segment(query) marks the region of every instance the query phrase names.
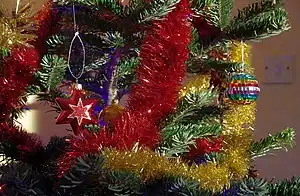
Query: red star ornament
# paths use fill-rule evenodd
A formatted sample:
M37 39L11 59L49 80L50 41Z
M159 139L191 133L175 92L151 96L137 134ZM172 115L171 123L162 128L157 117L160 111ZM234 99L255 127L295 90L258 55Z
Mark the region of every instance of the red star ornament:
M75 135L78 135L83 125L90 124L94 124L98 123L94 115L92 115L92 108L97 104L98 100L96 99L85 99L83 98L81 90L74 89L71 96L69 99L57 98L56 97L56 101L62 111L56 120L56 124L70 124Z

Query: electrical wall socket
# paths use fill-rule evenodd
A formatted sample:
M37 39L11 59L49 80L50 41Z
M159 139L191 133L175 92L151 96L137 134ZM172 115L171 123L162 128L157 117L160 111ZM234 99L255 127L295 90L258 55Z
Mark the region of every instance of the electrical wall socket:
M264 83L269 84L290 84L294 82L295 75L296 71L296 57L294 56L271 56L265 58L264 67Z

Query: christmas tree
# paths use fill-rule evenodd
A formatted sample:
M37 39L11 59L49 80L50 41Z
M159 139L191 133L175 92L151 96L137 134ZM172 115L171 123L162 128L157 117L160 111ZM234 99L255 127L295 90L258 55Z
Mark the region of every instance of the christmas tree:
M251 4L239 11L237 16L231 18L234 0L131 0L127 3L110 0L58 0L48 2L39 13L34 13L29 2L19 1L11 18L0 12L0 57L0 112L0 143L2 158L0 184L1 195L90 195L236 195L300 195L299 178L273 183L259 178L253 164L254 160L274 150L285 149L294 145L295 131L289 128L259 141L253 141L256 100L260 90L250 62L251 50L249 43L277 35L289 29L288 17L281 0L264 0ZM57 113L56 124L69 124L72 132L66 137L52 137L47 145L43 146L37 135L29 134L15 121L26 108L26 101L29 95L37 95L40 101L49 104Z

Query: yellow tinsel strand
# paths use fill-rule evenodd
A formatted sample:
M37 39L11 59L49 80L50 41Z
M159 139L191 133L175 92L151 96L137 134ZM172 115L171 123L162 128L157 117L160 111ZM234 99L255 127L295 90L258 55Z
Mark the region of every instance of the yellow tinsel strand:
M209 87L210 76L208 75L199 75L201 76L197 76L190 81L180 90L179 94L179 98L181 98L183 97L190 92L194 92L199 91L202 89L208 89Z
M255 103L248 105L243 105L231 102L229 100L225 100L226 105L230 106L230 110L225 113L223 120L223 126L224 146L225 156L223 160L223 164L226 164L232 173L232 177L240 179L244 177L248 174L248 170L250 166L249 149L251 146L253 134L252 133L251 127L255 120ZM230 50L230 58L231 62L242 62L242 57L245 64L250 65L251 63L251 47L247 44L236 41L232 43ZM253 73L253 68L249 66L244 70L248 73ZM242 51L245 53L242 56Z
M248 174L248 170L250 166L249 149L251 147L252 139L252 133L251 126L254 122L255 118L255 103L248 105L242 105L225 101L225 104L230 104L230 110L226 112L223 119L224 125L222 134L224 138L224 157L221 159L219 164L211 163L197 167L201 168L201 172L198 173L191 169L192 173L188 175L179 168L173 168L167 164L161 162L162 167L166 167L164 174L173 174L183 175L201 181L200 185L204 188L211 190L218 190L225 185L228 185L231 179L242 179ZM251 52L251 47L244 43L243 47L241 42L236 41L232 43L230 51L231 61L234 62L242 62L242 50L244 50L244 63L250 66ZM187 84L180 92L179 97L182 98L189 92L198 91L209 88L209 84L210 76L205 75L203 76L198 76ZM253 73L253 67L248 66L245 71L248 73ZM221 175L227 176L225 181ZM158 171L151 171L152 174ZM216 184L213 182L223 182ZM166 168L170 168L170 170Z
M233 172L233 176L240 179L244 177L248 174L248 170L250 166L249 151L250 146L251 148L252 138L253 136L251 127L255 120L255 103L248 105L241 105L230 102L230 103L231 108L224 116L224 126L223 130L224 140L225 160L224 161Z
M225 103L230 105L230 109L229 110L224 116L224 124L226 128L226 130L224 130L224 134L227 135L244 135L245 130L247 133L249 128L255 122L255 118L256 104L254 103L246 105L241 105L230 102L231 103Z
M22 3L16 11L15 16L11 17L7 17L1 16L0 19L0 48L10 49L15 45L28 45L27 41L28 42L33 40L37 37L36 36L32 34L25 32L33 32L36 30L37 26L37 21L33 20L34 16L36 13L31 8L32 3L25 3L27 4ZM1 14L1 12L2 8L0 11Z
M252 124L254 122L255 108L255 104L249 105L243 105L235 104L231 102L227 102L226 104L230 104L230 110L225 114L224 119L224 130L222 134L224 138L224 158L220 160L219 167L225 169L227 173L225 174L230 178L241 179L247 175L250 162L248 153L252 140L252 131L245 127L248 123ZM203 89L209 89L209 84L210 76L205 75L203 76L198 76L194 79L189 82L180 92L180 97L184 97L187 93L195 91L200 91ZM198 176L198 178L214 178L215 174L212 170L204 176ZM217 188L213 186L208 186L204 187L211 190ZM247 58L244 59L249 62ZM245 56L249 57L250 55Z
M239 41L235 41L231 44L230 51L230 61L233 62L238 62L236 63L242 62L242 47L243 47L241 42ZM251 46L244 43L244 63L247 65L251 65ZM246 69L245 71L248 73L253 73L253 68L249 66L250 67L245 67Z
M214 191L218 191L223 190L224 186L229 185L229 178L230 172L228 166L223 164L218 165L215 163L209 163L198 166L189 166L177 158L175 159L169 159L156 153L149 150L127 151L119 151L111 149L105 149L102 154L106 157L104 167L115 170L122 170L134 172L138 175L145 181L156 179L160 179L167 176L180 176L188 178L199 181L200 187L205 189Z

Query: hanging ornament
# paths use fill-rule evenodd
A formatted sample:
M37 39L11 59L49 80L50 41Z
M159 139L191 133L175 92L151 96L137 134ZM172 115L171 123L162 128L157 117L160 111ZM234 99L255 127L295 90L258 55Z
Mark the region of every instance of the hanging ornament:
M258 97L260 90L258 83L258 82L255 77L249 74L245 73L239 73L232 76L231 80L228 85L227 94L228 98L233 101L240 104L249 104L256 101Z
M260 88L259 87L258 82L255 77L249 74L245 73L243 73L245 70L245 44L243 40L241 40L241 62L243 66L242 67L242 73L238 73L233 75L229 83L228 84L227 91L227 95L229 99L237 103L242 104L248 104L252 103L256 101L260 92Z
M117 103L118 102L113 102L112 105L107 106L104 110L103 109L99 116L101 121L105 122L103 123L108 123L112 122L118 117L125 111L125 108Z
M92 115L93 107L97 104L98 100L96 99L84 99L81 90L75 89L72 93L71 97L69 99L57 98L56 97L56 101L59 106L61 110L61 112L56 121L56 124L71 124L71 126L75 135L78 135L83 125L90 124L94 124L98 122L93 114Z
M97 120L92 113L94 107L98 101L97 99L84 99L83 97L86 93L82 90L82 86L78 82L79 78L83 75L85 68L85 48L82 40L79 33L78 28L76 24L76 19L75 6L73 3L73 11L74 29L75 33L70 45L69 49L68 62L68 68L70 73L76 81L76 85L71 87L75 90L73 90L69 99L57 98L56 97L56 101L60 108L61 112L56 121L56 124L71 124L71 126L75 135L78 135L83 126L87 124L96 124ZM83 52L82 68L79 75L75 75L72 71L70 63L71 56L73 44L77 38L81 44Z

